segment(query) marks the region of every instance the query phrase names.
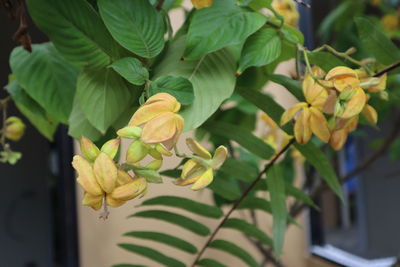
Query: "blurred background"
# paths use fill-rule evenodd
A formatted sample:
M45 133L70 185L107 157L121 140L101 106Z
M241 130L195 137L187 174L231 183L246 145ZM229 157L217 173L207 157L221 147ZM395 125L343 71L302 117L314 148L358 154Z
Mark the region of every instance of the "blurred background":
M24 155L16 167L0 164L0 176L3 184L0 188L0 267L106 267L121 263L138 263L148 266L156 266L154 262L120 249L117 244L133 238L120 236L127 231L149 229L149 220L126 217L136 211L135 206L142 200L136 200L117 209L112 209L109 219L104 221L98 219L98 213L79 204L83 193L76 188L74 173L70 163L73 155L77 149L65 128L60 127L53 142L48 142L28 123L27 135L14 147ZM342 207L332 193L327 192L317 201L322 211L307 211L299 218L299 226L290 226L286 239L282 261L285 266L293 267L324 266L392 266L400 254L400 215L398 211L400 179L396 179L400 171L395 161L388 160L388 156L383 156L366 172L344 184L348 204ZM305 36L307 48L313 49L322 36L317 37L316 32L325 16L342 1L336 0L312 1L312 9L298 7L301 14L300 28ZM2 9L0 15L0 83L6 85L9 73L8 57L12 49L17 45L11 38L17 27L17 22L9 19ZM339 157L338 169L347 174L368 152L368 145L377 135L377 131L371 130L356 142L350 140ZM209 204L213 201L210 189L195 193L188 189L174 186L166 177L166 184L153 186L146 199L163 194L186 196ZM175 226L156 221L150 221L152 226L185 238L201 245L204 240ZM286 108L295 101L275 84L269 83L266 89ZM228 266L241 267L242 263L229 255L210 250L206 253L222 260ZM45 42L47 38L29 21L29 30L34 43ZM177 255L183 262L190 262L193 256L164 246L162 251ZM228 229L220 233L225 239L249 241L240 234ZM276 72L290 76L294 71L294 62L284 62ZM171 12L172 23L175 29L182 23L184 15L180 9ZM271 216L259 213L260 228L271 231ZM389 131L385 126L388 122L382 121L380 135L387 135ZM212 226L213 221L190 215L194 219ZM302 180L303 169L299 163L296 180ZM178 162L170 160L164 165L166 169L176 166ZM20 115L15 107L11 107L10 114ZM165 246L159 244L148 241L150 245ZM376 176L385 178L377 181ZM1 98L6 94L0 91ZM235 216L241 216L240 211Z

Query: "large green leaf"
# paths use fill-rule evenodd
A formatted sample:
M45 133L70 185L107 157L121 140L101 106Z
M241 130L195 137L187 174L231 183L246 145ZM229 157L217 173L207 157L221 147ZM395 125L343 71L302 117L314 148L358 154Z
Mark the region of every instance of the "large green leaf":
M199 266L210 267L227 267L227 266L213 259L208 258L204 258L200 260L195 264Z
M232 158L227 158L224 163L221 167L219 171L223 172L224 173L230 177L233 177L239 180L246 181L244 182L249 182L253 181L256 177L258 173L256 168L255 168L249 164L243 161L236 160Z
M84 69L79 76L77 86L77 94L82 110L91 124L96 128L102 132L105 133L109 126L113 124L121 114L128 106L132 100L132 94L124 80L110 68L105 68L101 69Z
M373 55L379 62L387 65L392 64L400 60L400 49L380 30L378 26L367 19L362 17L357 17L355 21L358 30L359 36L366 51Z
M246 69L251 66L261 67L270 63L277 59L281 53L281 40L277 30L272 28L262 28L248 38L245 43L242 51L241 56L239 63L239 67L237 73L240 74Z
M142 64L138 59L130 57L126 57L113 62L113 64L109 67L111 67L129 82L135 85L143 85L149 77L149 75L148 71Z
M21 88L15 80L5 87L11 96L14 102L19 110L36 128L41 134L51 141L53 140L53 137L58 125L56 121L51 120L44 109L27 94L22 87Z
M264 211L268 213L271 213L271 206L270 202L265 199L249 196L242 201L238 207L238 209L245 209L260 210Z
M328 72L335 67L340 66L346 66L346 64L340 59L334 55L328 52L310 52L309 51L308 56L310 63L319 67L325 71L326 72Z
M310 142L306 145L302 145L295 143L294 145L296 148L306 159L318 172L331 189L331 190L337 194L339 198L343 201L343 194L342 189L335 171L324 153L317 146Z
M208 228L204 225L190 218L174 213L168 211L158 210L146 210L144 211L140 211L128 217L135 217L150 218L165 221L176 225L186 229L198 235L203 236L207 236L210 232Z
M227 228L234 229L242 232L248 236L250 236L254 238L264 244L270 247L272 247L273 246L271 238L268 236L254 225L242 219L234 218L230 218L224 223L222 227Z
M190 23L184 56L185 59L192 59L199 58L208 53L213 52L228 46L237 44L245 40L250 35L255 32L264 25L266 21L266 17L261 14L238 6L235 0L226 0L222 1L215 1L212 6L213 7L197 10L196 10Z
M232 201L237 199L240 197L241 193L238 181L228 176L221 172L217 172L216 176L213 181L209 186L208 188L212 190L215 194L227 200L228 200Z
M286 201L285 194L285 182L278 165L274 165L270 170L267 175L267 183L269 188L271 208L273 217L273 238L274 250L277 257L279 257L282 251L286 229L287 215Z
M37 26L53 41L55 46L67 60L79 66L84 66L88 65L97 66L103 66L109 63L110 59L115 43L105 27L99 16L90 4L84 0L27 0L29 12Z
M161 253L154 249L138 245L131 244L125 243L119 243L118 246L128 251L132 252L150 259L161 264L162 265L170 267L186 267L186 265L180 261L176 260L176 259L169 257Z
M243 97L254 104L256 106L270 116L273 121L278 125L280 125L280 120L283 113L285 109L273 100L270 96L254 90L246 90L243 88L238 88L238 93ZM291 134L292 130L288 124L282 127L282 128L286 133Z
M181 60L184 43L184 38L182 37L171 44L167 53L167 55L155 70L155 77L159 77L165 75L180 76L188 79L193 85L195 98L192 104L181 112L185 120L185 132L198 127L216 111L224 100L230 97L234 89L236 79L234 75L236 68L235 63L232 56L228 50L222 50L205 56L198 60Z
M68 134L73 137L77 139L80 139L81 137L85 137L93 141L97 141L102 136L101 132L94 127L87 119L80 106L80 104L77 97L75 97L72 110L70 115L69 120Z
M192 83L187 79L182 77L166 76L162 76L151 82L150 87L150 94L153 95L157 93L163 92L168 93L174 96L180 103L184 105L188 105L192 103L194 99L194 92Z
M285 190L287 195L292 196L298 200L299 200L309 205L318 210L320 209L318 207L311 198L305 193L301 190L289 183L286 183L285 186Z
M238 143L244 148L258 156L265 159L269 159L274 153L274 150L268 145L260 139L255 136L250 132L238 126L220 121L215 122L208 122L204 127L205 129L213 134L227 138L227 139L236 141Z
M249 266L254 267L258 267L259 265L251 255L246 251L242 248L235 244L225 240L217 239L212 241L209 245L210 248L218 249L219 250L229 253L234 256L240 259Z
M76 80L78 73L78 69L66 62L62 56L57 51L51 43L46 43L32 46L32 54L20 47L18 47L13 50L10 57L10 63L12 71L15 76L17 81L34 100L38 103L56 120L64 123L68 123L68 118L72 108L72 104L75 92Z
M224 214L218 207L209 205L194 201L190 199L185 198L176 196L160 196L154 198L148 199L142 202L141 206L142 205L148 206L149 205L159 205L173 207L183 209L190 212L203 216L213 218L219 218Z
M112 0L99 0L98 2L100 13L108 29L116 41L120 43L124 47L134 53L142 57L149 58L154 57L160 53L164 46L164 41L163 37L165 29L164 21L161 14L150 4L148 0Z
M156 232L138 231L134 231L126 233L123 235L133 237L159 242L170 246L184 251L193 254L197 253L197 248L190 243L177 237L168 234Z

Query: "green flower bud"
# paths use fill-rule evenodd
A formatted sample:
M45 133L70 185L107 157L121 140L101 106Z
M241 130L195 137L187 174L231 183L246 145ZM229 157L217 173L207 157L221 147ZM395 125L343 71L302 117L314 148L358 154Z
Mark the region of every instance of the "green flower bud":
M131 164L134 164L142 160L148 153L148 147L140 140L135 140L137 141L133 141L128 148L126 157L126 161Z
M84 137L82 137L80 141L80 146L83 157L87 160L91 162L93 162L97 157L100 153L100 151L94 143L93 143L88 139Z
M103 145L101 148L101 152L103 152L107 154L108 154L113 160L116 155L118 151L120 143L120 139L118 138L110 140L103 144Z
M121 137L133 139L137 139L140 138L142 132L142 128L135 126L127 126L117 131L117 135Z

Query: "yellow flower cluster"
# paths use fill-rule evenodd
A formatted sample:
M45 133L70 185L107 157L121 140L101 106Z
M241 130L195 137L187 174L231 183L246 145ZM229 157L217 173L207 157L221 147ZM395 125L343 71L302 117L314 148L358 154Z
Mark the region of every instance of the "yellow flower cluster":
M293 0L273 0L272 5L276 12L281 15L284 19L285 23L286 23L291 26L296 27L297 27L299 19L299 14L297 10L296 6Z
M377 113L375 109L367 103L369 99L369 93L375 93L382 92L386 86L386 74L379 77L371 77L362 69L355 70L342 66L331 69L326 75L321 69L314 67L311 72L305 75L302 86L303 93L306 101L298 103L284 112L281 118L281 126L292 120L297 115L294 127L295 137L298 143L303 144L307 143L313 134L319 138L322 142L329 142L332 148L338 150L342 148L347 138L348 134L356 129L360 114L363 114L368 121L373 124L377 124ZM330 116L329 121L326 116Z
M172 156L171 149L175 147L184 126L184 119L178 113L182 105L172 95L165 93L158 93L147 100L133 115L127 126L117 131L119 137L131 139L126 155L126 163L133 168L133 176L126 169L126 165L119 165L114 160L119 148L120 138L113 139L105 143L100 149L88 139L82 138L80 143L82 155L74 156L72 164L78 174L77 181L84 189L85 193L82 204L98 210L103 206L119 207L129 200L143 195L147 192L148 182L145 175L137 172L135 168L156 171L161 168L164 156ZM186 156L191 159L183 166L181 178L177 179L176 184L181 185L193 184L192 189L197 190L204 188L213 181L213 171L224 163L227 153L226 148L222 146L217 149L214 157L198 143L192 139L187 139L188 148L196 155ZM154 160L145 166L141 166L141 161L149 155Z

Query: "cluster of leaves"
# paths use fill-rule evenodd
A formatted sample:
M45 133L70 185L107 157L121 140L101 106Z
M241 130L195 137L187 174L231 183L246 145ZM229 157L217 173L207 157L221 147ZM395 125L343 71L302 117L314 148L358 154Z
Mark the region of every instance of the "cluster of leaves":
M292 0L281 0L273 5L271 0L233 0L205 1L207 8L190 10L183 25L176 34L172 32L168 11L181 5L181 1L117 0L88 1L84 0L27 0L28 10L36 25L50 38L51 42L32 45L32 54L18 46L10 55L10 64L15 80L8 85L7 89L20 110L42 134L51 140L58 124L68 124L70 135L77 138L85 137L102 145L103 141L116 137L116 130L126 126L132 114L151 97L159 93L169 93L183 105L178 116L182 116L185 122L184 131L196 129L197 138L209 141L215 148L221 145L230 148L231 155L216 173L214 181L209 187L214 193L214 206L172 196L164 196L143 201L142 206L160 205L189 211L203 216L222 220L220 227L212 231L206 226L176 212L148 209L136 213L131 216L156 219L177 225L207 239L203 248L198 249L188 241L160 232L129 232L126 236L157 241L196 255L193 265L225 266L216 260L201 257L206 247L211 247L233 254L249 266L259 266L253 257L238 244L223 240L213 240L214 234L221 228L233 228L255 239L262 246L274 248L277 257L281 254L286 226L296 221L290 216L286 203L287 198L292 197L308 205L315 206L309 196L293 185L292 159L290 153L282 154L289 148L303 156L307 163L318 171L322 179L338 196L342 196L340 183L328 158L320 147L321 143L313 139L306 144L296 143L292 136L296 131L291 123L282 126L281 131L290 137L287 144L279 147L252 134L260 109L278 126L285 109L270 96L259 90L269 81L281 84L299 101L305 101L300 80L273 74L278 63L295 58L300 72L303 59L310 70L313 64L318 66L326 73L339 66L355 69L359 67L348 51L341 53L333 49L308 51L303 45L303 36L296 28L286 23L296 21ZM360 63L367 68L371 66L378 71L400 60L400 51L380 29L366 18L357 18L355 22L359 39L357 48L364 53L353 56L371 56L376 59ZM273 215L273 231L271 237L251 223L241 219L228 217L234 209L262 210ZM122 248L152 259L166 266L186 266L180 261L165 255L153 248L124 243ZM180 171L173 169L160 174L178 179ZM220 206L234 203L230 212L223 216ZM259 191L269 192L270 201L256 196ZM261 169L260 162L270 160L269 165ZM115 188L109 190L104 187L101 192L111 193ZM196 7L202 1L193 1ZM303 73L298 73L297 79L301 79ZM140 167L131 167L136 173ZM99 176L105 177L103 168ZM221 108L226 101L230 104ZM263 12L266 8L272 12Z

